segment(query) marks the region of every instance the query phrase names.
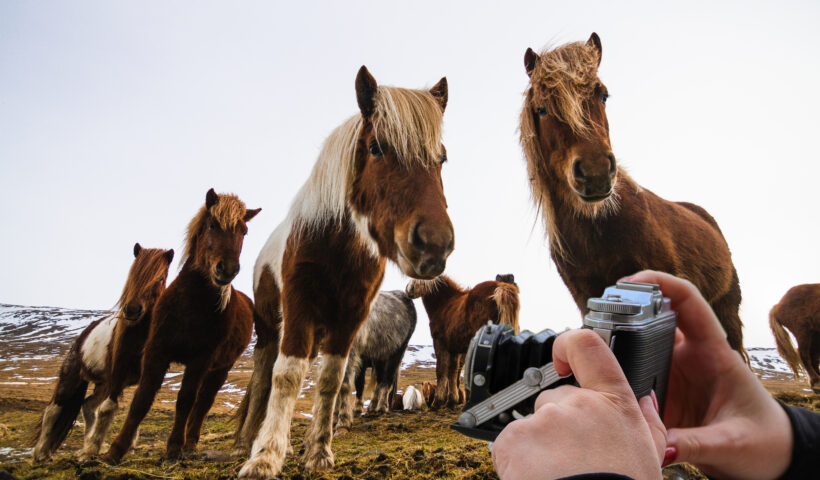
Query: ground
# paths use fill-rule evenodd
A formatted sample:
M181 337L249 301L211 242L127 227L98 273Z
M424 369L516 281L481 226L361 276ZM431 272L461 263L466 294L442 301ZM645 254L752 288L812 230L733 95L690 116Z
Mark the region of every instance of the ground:
M151 410L142 425L137 449L127 454L120 466L111 466L95 461L79 464L74 454L82 444L82 417L52 460L41 464L31 463L30 437L53 390L62 355L79 327L75 326L57 332L53 325L19 320L32 317L31 311L14 310L15 320L3 319L4 307L0 305L0 335L4 340L0 345L0 479L163 479L234 478L245 459L231 459L233 424L230 419L252 372L250 350L243 355L231 373L204 425L197 456L180 461L164 462L162 456L173 416L174 400L181 380L179 367L173 367ZM475 479L496 478L486 443L469 439L448 428L459 414L456 410L435 412L425 410L419 413L394 412L384 416L357 418L351 431L334 439L335 469L315 474L305 474L299 470L298 455L288 457L280 479ZM787 403L820 410L820 397L812 393L803 382L795 382L773 350L751 349L755 370L768 390ZM429 347L412 346L406 356L399 383L400 388L435 378ZM299 453L308 423L311 403L309 391L297 403L291 434L292 449ZM133 387L127 390L110 431L118 432L133 392ZM688 478L703 478L693 468L687 468ZM681 478L676 471L666 470L666 478ZM52 319L55 312L39 313ZM308 390L313 385L309 377L305 383Z

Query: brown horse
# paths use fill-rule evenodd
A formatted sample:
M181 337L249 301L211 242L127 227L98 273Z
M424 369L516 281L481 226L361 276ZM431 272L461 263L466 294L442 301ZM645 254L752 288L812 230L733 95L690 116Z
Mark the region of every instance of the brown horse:
M154 309L152 321L142 360L142 374L123 427L103 459L109 463L118 463L131 444L138 427L150 408L171 362L181 363L186 366L176 404L174 424L167 443L166 458L176 458L184 451L193 451L198 443L202 423L230 369L249 343L253 326L253 303L247 296L232 287L231 282L240 271L239 258L247 229L246 225L261 209L248 210L239 198L231 194L216 194L213 189L207 191L205 204L189 224L180 273L161 297Z
M413 280L407 285L406 292L412 299L421 297L429 318L431 335L436 356L436 376L437 380L434 399L430 408L453 407L459 403L460 372L470 341L480 327L491 320L497 323L510 323L518 334L519 291L513 280L512 275L499 276L495 278L506 278L510 282L492 281L481 282L471 289L463 289L447 276L443 275L433 280Z
M618 166L610 145L608 120L604 109L609 92L597 76L603 50L599 37L594 32L586 43L572 43L538 54L528 48L524 61L530 82L521 116L520 132L534 202L542 214L549 239L552 259L582 313L586 312L586 302L622 277L644 269L665 271L690 280L710 303L727 333L729 344L749 362L742 343L742 324L738 314L741 295L738 279L728 246L715 220L702 208L691 203L666 201L640 186Z
M775 337L778 351L787 362L794 373L796 380L800 375L800 361L808 374L810 384L815 393L820 393L820 372L817 367L820 362L820 284L805 284L793 287L784 296L779 303L772 308L769 315L770 325ZM784 327L788 328L794 335L798 343L799 357L786 331Z
M133 249L135 259L129 271L126 283L118 303L117 312L107 317L93 321L80 335L72 345L61 367L56 388L50 404L46 407L36 432L36 443L33 450L34 461L47 460L65 439L82 408L85 429L84 446L79 456L84 459L97 453L110 421L102 411L94 412L105 396L115 403L125 387L136 383L139 378L141 355L151 321L151 312L158 298L165 288L165 280L175 251L158 249L143 249L138 242ZM89 383L95 383L94 393L86 398L85 394Z
M257 433L250 458L240 472L239 477L268 478L278 475L289 445L288 437L294 404L313 355L322 351L322 365L318 377L311 425L305 440L304 465L307 471L328 468L334 463L331 447L333 411L353 339L364 320L382 282L386 259L396 262L405 274L415 278L433 278L441 273L454 244L453 228L447 214L440 167L446 158L441 139L441 123L447 99L446 78L427 91L379 86L364 66L355 81L359 112L330 133L310 176L293 201L288 217L273 233L257 259L255 270L255 318L258 340L254 354L254 372L243 404L237 436L237 451L243 452Z

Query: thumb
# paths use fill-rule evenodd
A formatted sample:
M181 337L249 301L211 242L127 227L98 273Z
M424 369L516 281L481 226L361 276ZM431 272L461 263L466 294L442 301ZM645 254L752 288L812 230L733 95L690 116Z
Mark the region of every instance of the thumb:
M727 430L726 425L720 424L714 424L705 426L692 428L673 428L668 431L667 442L668 446L677 448L677 456L668 463L688 462L699 466L709 466L719 464L723 454L722 449L727 443L731 443L731 434Z
M661 419L660 419L656 405L656 401L650 395L646 395L639 400L639 404L640 410L649 428L656 451L658 459L658 465L660 465L664 459L665 450L667 445L667 431Z

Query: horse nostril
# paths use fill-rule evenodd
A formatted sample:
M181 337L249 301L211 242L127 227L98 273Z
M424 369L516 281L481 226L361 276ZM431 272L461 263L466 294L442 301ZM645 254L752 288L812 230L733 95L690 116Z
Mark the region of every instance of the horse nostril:
M573 173L576 180L580 183L586 183L587 179L584 175L581 169L581 160L576 160L573 166Z
M421 251L423 251L426 245L425 241L421 237L419 232L419 228L422 222L418 222L413 228L411 240L414 247Z
M141 314L142 310L142 305L127 304L124 309L127 316L132 318L137 316Z
M217 273L221 273L220 274L224 272L224 265L222 261L219 261L216 266L216 269Z
M616 163L614 155L610 154L608 156L610 166L609 170L610 176L614 175L616 172Z

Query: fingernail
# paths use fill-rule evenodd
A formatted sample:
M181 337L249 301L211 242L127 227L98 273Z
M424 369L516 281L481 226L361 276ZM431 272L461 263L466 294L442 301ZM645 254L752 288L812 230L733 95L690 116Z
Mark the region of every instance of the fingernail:
M665 449L664 458L662 465L662 468L674 463L678 453L676 447L672 446Z
M652 389L650 394L653 404L657 414L658 413L659 415L659 406L656 394L654 390L653 391Z

